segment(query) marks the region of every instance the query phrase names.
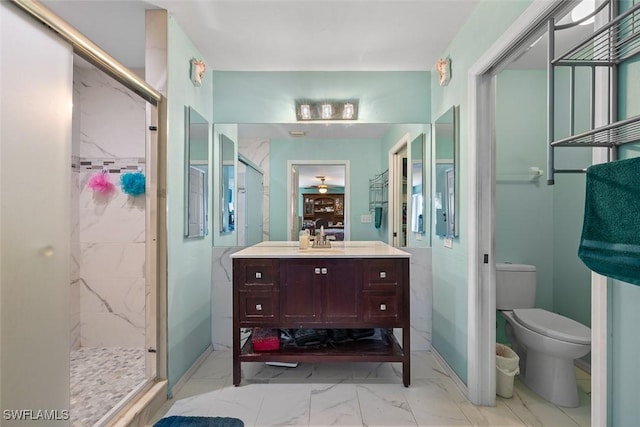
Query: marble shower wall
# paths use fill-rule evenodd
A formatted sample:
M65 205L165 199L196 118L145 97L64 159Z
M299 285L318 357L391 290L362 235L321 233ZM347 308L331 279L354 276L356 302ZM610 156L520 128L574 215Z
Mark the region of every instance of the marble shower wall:
M122 192L119 184L121 175L126 172L145 171L145 102L103 73L95 69L76 66L74 70L74 101L72 199L72 278L71 347L145 347L145 200L143 196L131 197ZM101 195L86 187L91 175L105 171L116 189L111 195Z
M432 281L431 248L401 248L412 254L410 265L410 301L411 351L422 351L431 350L432 324L432 292L433 288ZM236 247L218 248L214 247L212 265L212 297L212 341L214 350L227 349L232 348L232 264L230 255L244 248Z

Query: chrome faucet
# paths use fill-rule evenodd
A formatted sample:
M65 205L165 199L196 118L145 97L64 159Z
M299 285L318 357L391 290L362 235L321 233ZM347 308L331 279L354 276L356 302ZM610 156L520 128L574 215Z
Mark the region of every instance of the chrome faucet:
M313 242L312 247L313 248L330 248L331 246L330 242L325 234L324 230L324 226L321 226L320 231L320 235L316 235Z

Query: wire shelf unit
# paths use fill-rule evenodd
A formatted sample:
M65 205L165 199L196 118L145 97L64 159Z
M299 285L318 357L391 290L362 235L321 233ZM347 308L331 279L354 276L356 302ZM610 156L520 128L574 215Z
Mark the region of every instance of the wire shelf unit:
M369 210L373 211L377 208L384 208L388 206L388 173L388 169L383 172L375 175L373 179L369 179Z
M615 64L619 64L640 52L640 5L639 3L597 30L564 54L560 55L552 61L553 65L563 66L578 65L586 65L607 66Z
M617 111L617 94L618 88L617 77L619 65L640 53L640 4L635 4L626 11L616 16L613 11L618 3L614 0L610 0L600 5L590 17L606 10L609 16L609 21L561 55L555 56L555 32L571 28L581 22L564 25L556 25L553 18L549 21L548 28L548 80L548 99L555 100L555 68L560 67L569 67L569 132L570 136L557 140L554 135L555 121L554 102L549 102L548 117L547 181L549 185L554 184L554 174L559 173L583 172L587 169L563 169L555 166L555 149L561 147L604 147L609 149L609 159L614 160L617 156L617 148L622 145L640 141L640 115L620 120ZM590 130L575 134L576 67L589 67L591 71L590 106L591 106ZM595 126L596 104L608 106L607 119L604 126ZM606 96L606 100L596 100L597 93ZM604 74L597 74L597 68L605 68Z

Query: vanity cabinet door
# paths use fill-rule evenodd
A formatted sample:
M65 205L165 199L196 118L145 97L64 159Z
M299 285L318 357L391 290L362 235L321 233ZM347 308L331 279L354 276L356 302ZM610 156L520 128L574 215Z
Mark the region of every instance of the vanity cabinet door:
M350 323L359 321L359 312L361 288L361 262L349 259L339 259L337 260L325 260L326 272L324 275L323 292L323 320L330 322Z
M361 281L362 275L360 262L350 259L326 259L296 260L291 259L281 261L281 312L282 320L296 324L311 323L357 323L360 319L360 309Z
M286 259L280 262L280 305L281 321L291 327L299 327L305 323L316 323L321 322L321 294L323 278L322 271L323 265L317 260Z

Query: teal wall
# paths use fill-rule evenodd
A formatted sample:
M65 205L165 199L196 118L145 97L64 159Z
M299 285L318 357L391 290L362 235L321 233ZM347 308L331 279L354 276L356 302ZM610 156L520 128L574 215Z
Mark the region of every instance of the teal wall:
M184 108L189 105L193 107L206 119L211 123L212 117L211 93L212 87L212 77L210 73L205 73L202 87L196 87L191 83L189 75L191 57L202 57L173 18L169 16L168 29L168 86L167 91L169 124L167 155L167 198L168 280L167 288L168 308L167 316L168 328L168 377L170 390L211 343L211 262L212 250L211 233L203 239L187 239L183 238L184 224L184 165L185 145Z
M577 256L583 216L585 180L584 174L568 174L556 176L555 186L547 186L544 176L532 182L528 173L529 167L546 168L547 79L546 70L505 70L498 74L496 96L496 262L533 264L537 270L536 306L559 313L589 326L591 322L591 302L590 273ZM567 167L568 163L582 168L591 163L591 151L572 148L558 154L557 165ZM576 106L577 129L583 128L589 113L589 100L577 99ZM557 109L556 120L563 133L568 122L566 101L559 96L556 100ZM566 73L560 73L555 83L559 93L568 95ZM576 87L590 83L580 75ZM503 330L499 328L497 335L499 341L504 342ZM577 97L587 96L583 90Z
M586 181L584 174L555 174L555 183L552 187L553 193L553 247L554 255L553 278L553 310L587 326L591 326L591 273L577 256L577 252L580 240L584 210ZM576 87L575 99L574 134L590 129L590 94L591 76L589 67L578 67L575 71ZM562 138L569 135L569 68L556 68L555 127L556 138ZM571 147L554 149L556 168L585 168L592 163L592 150L588 148Z
M467 129L468 115L467 102L467 71L480 57L504 32L530 4L529 0L502 2L482 0L442 56L450 56L452 70L450 83L443 87L439 86L437 75L432 72L431 87L431 123L453 105L460 105L460 170L457 175L460 179L460 230L459 237L454 239L452 249L444 248L443 239L432 235L433 295L433 345L465 383L467 379L467 316L468 306L467 297L468 265L467 248L469 231L467 227L468 205L467 169L465 166L468 162Z
M430 73L422 71L354 72L259 72L213 71L214 123L291 123L296 121L294 103L296 99L304 98L311 99L359 99L358 123L427 123L431 112L429 108L430 89L429 85Z
M324 140L318 141L303 139L305 140L272 140L270 148L270 187L270 240L287 240L287 160L327 160L338 161L349 160L350 173L350 215L348 219L350 226L351 240L380 240L379 230L375 228L373 223L360 223L360 215L369 214L369 202L368 179L380 170L379 140Z

